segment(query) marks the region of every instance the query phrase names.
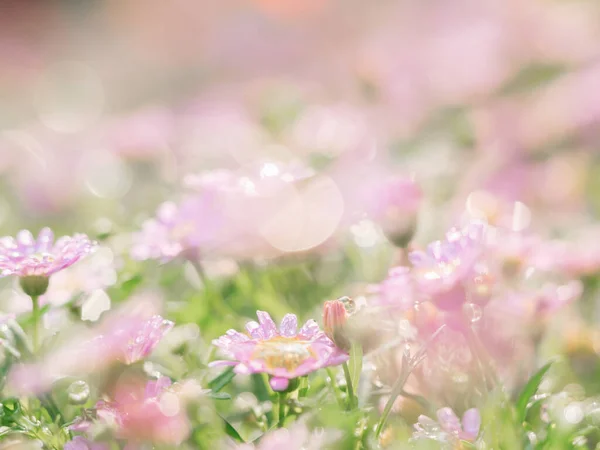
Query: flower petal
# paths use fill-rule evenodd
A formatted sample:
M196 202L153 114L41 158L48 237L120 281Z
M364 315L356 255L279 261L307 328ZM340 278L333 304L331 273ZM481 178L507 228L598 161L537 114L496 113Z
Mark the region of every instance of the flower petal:
M481 424L481 417L479 412L476 408L472 408L465 412L462 419L463 439L472 441L476 439L478 435Z
M282 391L286 389L289 385L289 380L288 378L280 377L272 377L269 382L269 383L271 387L274 391Z
M264 339L264 335L263 330L259 323L255 321L250 321L246 324L245 328L252 338L257 339Z
M299 336L303 338L310 339L314 337L321 331L316 321L312 319L310 319L303 325L299 332Z
M258 320L262 328L264 337L265 339L269 339L277 335L278 335L277 327L275 323L267 312L262 311L258 310L257 313Z
M19 231L16 238L20 249L23 250L27 248L33 247L34 243L34 238L32 234L29 230L22 230L20 231Z
M437 415L438 421L443 430L449 433L456 433L460 432L461 428L460 420L459 419L451 408L446 407L438 410Z
M51 229L45 226L38 235L36 243L37 251L43 253L49 252L52 248L54 241L54 235Z
M296 315L292 314L286 314L281 322L280 329L280 335L287 337L295 337L297 333L297 319Z

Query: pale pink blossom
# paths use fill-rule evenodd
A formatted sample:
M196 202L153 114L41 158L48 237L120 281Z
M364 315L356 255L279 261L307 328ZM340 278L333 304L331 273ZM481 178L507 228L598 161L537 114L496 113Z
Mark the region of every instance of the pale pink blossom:
M298 330L297 317L293 314L286 314L282 320L279 329L267 312L257 311L259 323L252 321L247 323L246 328L248 335L232 329L212 343L219 348L232 360L228 361L215 361L213 365L227 364L235 366L235 372L241 374L266 373L272 376L271 384L274 389L283 390L287 388L288 380L302 376L327 366L338 365L348 360L348 355L336 346L319 327L314 320L309 320Z

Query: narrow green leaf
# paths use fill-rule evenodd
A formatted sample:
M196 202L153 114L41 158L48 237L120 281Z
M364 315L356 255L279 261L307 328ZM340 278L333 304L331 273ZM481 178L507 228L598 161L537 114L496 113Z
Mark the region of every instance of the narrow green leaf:
M226 419L221 416L224 422L226 434L236 441L240 443L244 443L245 441L244 440L239 433Z
M525 420L527 415L528 405L532 396L536 393L543 378L550 368L554 361L551 361L538 370L529 380L523 389L517 400L516 405L517 419L519 424L522 424Z
M233 397L227 393L219 392L211 392L207 395L211 398L215 400L229 400Z
M305 376L300 379L299 398L303 398L307 395L309 388L309 384L308 377Z
M348 364L352 383L356 393L357 391L361 373L362 371L363 357L362 346L358 343L352 343L349 354L350 358Z
M225 370L219 375L209 382L208 384L213 393L217 393L232 381L236 374L235 373L232 366Z

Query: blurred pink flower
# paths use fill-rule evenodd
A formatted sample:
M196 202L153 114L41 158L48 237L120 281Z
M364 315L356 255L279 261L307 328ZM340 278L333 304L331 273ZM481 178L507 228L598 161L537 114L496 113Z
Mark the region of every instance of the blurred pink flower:
M302 328L298 331L297 317L293 314L285 315L278 329L268 313L261 311L257 311L259 323L252 321L247 323L246 329L250 336L238 332L232 329L218 339L213 340L213 344L221 349L232 361L215 361L211 365L234 365L236 373L244 374L259 373L266 373L272 375L271 385L274 390L285 390L288 384L288 380L302 376L324 367L340 364L348 360L348 355L338 348L332 342L312 319L306 322Z
M132 364L148 356L174 324L158 315L149 317L143 313L133 313L122 310L114 312L112 316L90 331L82 331L76 340L70 340L47 355L40 362L15 365L9 375L9 385L13 390L23 393L38 393L47 391L56 380L66 376L84 376L105 370L117 362Z
M505 308L509 309L522 320L530 321L544 319L553 313L579 299L583 291L583 283L577 279L564 284L559 284L552 282L545 284L538 289L532 292L521 292L510 294L499 300L504 303Z
M284 448L287 450L320 450L328 447L339 438L339 433L334 430L309 430L305 422L300 421L287 428L278 429L268 433L263 436L258 445L250 444L243 444L230 447L236 450L280 450Z
M184 244L183 240L185 233L178 233L177 229L178 225L178 218L179 208L174 202L165 202L158 207L155 218L145 221L142 225L142 229L133 235L133 241L131 251L132 258L139 260L154 259L169 260L179 255L184 250Z
M458 443L460 439L470 442L474 442L478 437L481 424L481 417L479 411L474 408L466 410L461 421L450 407L446 407L437 410L437 421L423 415L419 416L418 422L414 426L415 430L412 439L431 439L445 443Z
M129 115L115 118L108 123L105 128L101 130L99 140L104 143L106 147L126 158L139 159L155 157L169 151L168 146L172 140L175 122L173 115L170 111L162 107L154 107L134 112Z
M423 194L416 182L408 178L398 177L394 177L377 184L374 190L372 198L367 202L376 221L380 223L384 232L393 243L399 246L406 246L414 234L418 212L422 201Z
M23 230L18 233L16 239L8 236L0 238L0 277L15 275L19 277L36 276L42 276L47 277L72 265L86 255L94 251L96 244L83 234L76 234L72 236L63 236L55 242L53 232L48 228L44 228L40 232L36 240L29 230Z
M267 243L263 235L264 225L280 211L282 202L295 193L293 184L312 176L312 171L304 166L296 163L283 164L271 162L261 162L237 171L221 170L185 177L184 184L189 190L179 203L167 202L159 207L156 218L145 222L141 231L133 235L132 256L136 259L154 259L169 260L181 254L191 257L230 256L242 259L261 256L270 256L281 253Z
M545 243L537 248L531 258L532 264L539 269L553 272L562 273L572 277L588 276L597 273L600 268L600 229L591 229L589 230L578 230L576 239L572 240L553 240Z
M96 406L97 415L101 420L114 427L117 437L129 440L130 443L149 441L156 443L176 445L182 442L188 435L190 431L190 426L185 411L185 405L176 392L172 390L171 381L168 377L161 377L157 380L145 383L138 379L121 380L115 388L112 401L107 402L101 401Z
M413 273L419 289L430 298L439 308L450 311L459 309L467 300L469 284L479 275L477 265L484 248L485 223L480 222L472 222L461 229L453 228L447 232L445 240L441 241L436 241L428 245L427 251L413 251L408 255L413 267Z
M109 450L110 446L105 443L95 443L81 436L76 436L70 441L65 444L64 450Z
M182 442L190 433L190 425L186 414L187 402L197 399L208 391L195 388L191 397L188 382L172 384L168 377L161 376L155 381L146 381L137 377L120 378L113 389L109 400L99 400L95 407L95 419L83 418L68 428L72 431L82 433L87 437L79 436L73 439L72 450L90 450L103 449L102 444L92 444L90 438L99 430L111 429L117 439L123 439L127 441L126 449L143 448L143 444L147 442L176 445Z
M405 311L413 307L418 299L418 293L409 267L399 266L389 270L386 278L380 283L373 287L373 297L371 302L373 305L395 310Z
M163 338L165 334L173 328L174 323L159 316L160 315L156 315L146 321L136 330L131 330L123 356L125 364L132 364L147 357Z

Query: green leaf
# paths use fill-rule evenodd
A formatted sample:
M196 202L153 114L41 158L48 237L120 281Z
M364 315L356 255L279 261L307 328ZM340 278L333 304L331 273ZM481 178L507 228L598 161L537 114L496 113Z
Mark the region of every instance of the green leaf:
M522 424L525 420L527 415L528 405L532 396L536 393L543 378L550 368L554 361L550 361L535 373L529 380L523 389L517 400L516 405L517 418L518 424Z
M226 434L236 441L242 443L246 442L244 440L239 433L225 418L221 416L222 420L224 421L225 429Z
M305 376L300 379L299 399L300 398L305 398L307 394L310 386L309 385L308 377L306 376Z
M362 346L358 343L354 342L351 346L349 354L350 358L348 363L350 375L355 392L357 392L361 373L362 371L363 357Z
M219 375L209 382L209 386L213 393L217 393L233 380L236 374L233 370L233 367L229 367Z
M120 286L120 290L124 297L128 297L141 283L143 280L142 274L134 274L134 275L125 280Z
M531 64L522 69L512 78L501 87L498 92L501 95L508 95L531 91L537 87L547 84L566 72L566 68L560 65L554 64Z
M226 393L218 392L211 392L207 395L211 398L217 400L229 400L232 398L230 394Z

